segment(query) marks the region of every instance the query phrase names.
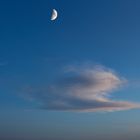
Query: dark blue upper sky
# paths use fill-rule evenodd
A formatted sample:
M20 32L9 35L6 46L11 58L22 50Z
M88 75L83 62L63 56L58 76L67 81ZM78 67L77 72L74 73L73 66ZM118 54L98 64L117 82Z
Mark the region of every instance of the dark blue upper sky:
M140 0L54 0L1 0L0 3L0 107L1 111L0 118L0 139L7 140L16 139L32 139L55 140L59 139L63 140L80 139L95 139L99 140L106 139L110 140L113 139L128 140L136 137L138 140L140 137L139 132L140 126L139 124L140 110L131 110L122 112L106 113L80 113L40 110L35 102L31 102L24 99L22 97L27 87L33 86L31 87L42 88L58 79L62 76L58 74L63 71L65 67L70 65L74 66L93 65L100 65L113 70L127 80L129 84L120 90L115 91L115 94L111 95L116 100L123 100L135 102L140 102L140 79L140 20ZM54 7L58 12L58 18L54 21L50 20L51 14ZM36 98L41 98L38 94ZM50 96L49 101L53 99ZM61 84L57 86L62 86Z

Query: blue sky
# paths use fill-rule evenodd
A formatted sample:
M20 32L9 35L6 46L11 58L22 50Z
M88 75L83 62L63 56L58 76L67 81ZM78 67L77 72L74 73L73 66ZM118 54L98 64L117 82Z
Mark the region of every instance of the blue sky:
M119 140L140 139L139 131L140 127L139 121L140 115L139 107L140 99L140 66L139 62L140 56L139 54L140 50L140 1L138 0L79 0L58 0L27 0L1 0L0 3L0 107L1 111L0 118L0 139L6 140L17 139L56 140L60 139L68 140L93 139L98 140L109 139ZM58 12L58 18L54 21L50 21L52 10L55 8Z

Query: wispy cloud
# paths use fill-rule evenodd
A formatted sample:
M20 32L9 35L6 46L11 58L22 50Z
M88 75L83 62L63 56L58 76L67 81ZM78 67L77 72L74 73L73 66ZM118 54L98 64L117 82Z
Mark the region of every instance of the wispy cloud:
M110 94L121 87L122 86L126 83L125 79L117 75L113 70L106 68L102 66L84 67L76 67L72 66L67 68L62 76L54 83L45 88L38 89L30 88L26 91L26 95L28 95L28 98L38 102L42 106L40 107L47 110L68 111L82 111L86 112L87 111L91 112L100 111L111 111L126 110L140 107L140 105L136 103L124 101L116 101L111 99Z
M8 62L0 62L0 66L4 66L8 64Z

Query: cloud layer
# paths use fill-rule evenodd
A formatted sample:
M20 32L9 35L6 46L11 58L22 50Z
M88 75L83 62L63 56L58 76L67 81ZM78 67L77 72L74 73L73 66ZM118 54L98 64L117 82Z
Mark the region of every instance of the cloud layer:
M48 110L67 111L82 111L86 112L87 111L91 112L100 111L111 111L126 110L140 107L140 105L135 103L123 101L115 101L110 98L110 94L121 87L127 81L119 76L113 71L109 69L105 68L101 66L96 66L92 67L83 67L79 68L73 67L68 68L60 78L54 83L50 85L46 88L37 89L29 88L27 94L29 98L40 103L41 108Z

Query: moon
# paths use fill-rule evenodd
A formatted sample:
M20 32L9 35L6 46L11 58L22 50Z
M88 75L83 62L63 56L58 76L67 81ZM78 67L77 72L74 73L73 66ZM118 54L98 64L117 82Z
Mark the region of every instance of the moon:
M52 13L51 18L52 21L57 19L58 15L58 11L57 13L56 9L53 9Z

